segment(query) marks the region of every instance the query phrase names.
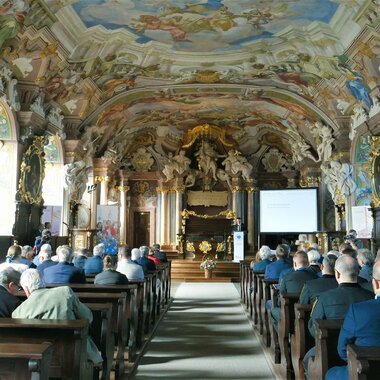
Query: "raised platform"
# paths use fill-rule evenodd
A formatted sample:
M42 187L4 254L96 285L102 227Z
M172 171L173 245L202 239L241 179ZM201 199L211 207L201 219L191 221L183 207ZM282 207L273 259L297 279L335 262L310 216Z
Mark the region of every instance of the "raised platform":
M174 280L179 280L187 282L199 282L203 281L210 282L240 282L240 264L229 261L217 261L216 268L212 272L212 279L206 279L204 275L204 271L200 269L201 260L197 259L173 259L171 267L171 278Z

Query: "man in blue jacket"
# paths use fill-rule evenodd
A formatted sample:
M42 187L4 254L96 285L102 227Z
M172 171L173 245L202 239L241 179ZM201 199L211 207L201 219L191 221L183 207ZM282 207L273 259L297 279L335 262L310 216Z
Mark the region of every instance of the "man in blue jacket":
M85 262L84 266L84 270L86 275L95 275L103 271L103 266L104 248L104 244L100 244L96 245L93 249L93 256L88 258Z
M373 276L372 283L375 295L375 299L353 304L349 308L339 335L338 348L338 353L343 360L347 361L347 353L346 349L348 344L354 344L358 346L380 346L380 264L380 260L373 266ZM349 380L348 366L332 367L327 373L325 379L328 380Z
M277 260L274 262L266 266L264 278L268 280L278 280L281 272L286 269L292 268L292 263L293 262L289 261L290 247L285 244L279 244L276 249L276 256Z

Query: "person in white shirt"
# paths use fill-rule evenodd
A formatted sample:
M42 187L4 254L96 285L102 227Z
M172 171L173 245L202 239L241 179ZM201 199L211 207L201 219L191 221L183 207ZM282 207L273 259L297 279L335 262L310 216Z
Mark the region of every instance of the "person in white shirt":
M131 260L131 252L128 246L123 245L118 248L118 262L116 270L123 274L127 277L129 281L140 280L144 280L144 274L142 266L137 264Z

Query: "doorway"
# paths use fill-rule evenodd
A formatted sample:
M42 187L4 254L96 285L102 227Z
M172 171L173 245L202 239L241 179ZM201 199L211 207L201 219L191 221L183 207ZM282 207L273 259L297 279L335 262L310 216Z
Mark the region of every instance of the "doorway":
M150 246L150 228L151 230L150 221L150 211L134 211L133 226L134 230L133 235L133 247L139 247L143 245Z

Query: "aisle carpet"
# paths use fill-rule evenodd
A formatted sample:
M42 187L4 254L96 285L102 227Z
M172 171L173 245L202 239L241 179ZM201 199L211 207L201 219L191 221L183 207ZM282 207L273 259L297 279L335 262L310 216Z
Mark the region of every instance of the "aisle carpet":
M231 379L235 380L254 379L275 379L270 369L257 339L239 301L239 294L234 284L230 283L181 283L175 293L174 300L170 308L158 328L144 355L139 364L136 375L132 378L137 380L150 379Z

